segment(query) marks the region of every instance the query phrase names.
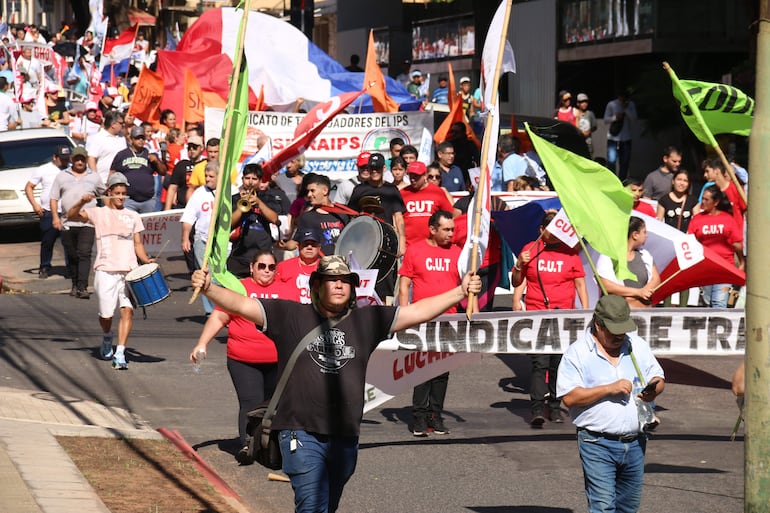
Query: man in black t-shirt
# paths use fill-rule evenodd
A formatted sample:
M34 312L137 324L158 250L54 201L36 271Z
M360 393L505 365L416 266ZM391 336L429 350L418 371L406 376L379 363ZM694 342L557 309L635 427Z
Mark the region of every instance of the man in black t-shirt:
M115 156L111 165L110 175L116 172L124 174L129 181L128 192L129 197L125 202L125 208L140 213L156 212L154 171L164 176L167 170L166 166L156 154L150 154L145 146L146 136L144 128L140 126L133 126L129 135L129 144L127 148L118 152Z
M249 164L244 167L242 174L242 188L240 193L232 196L232 215L231 226L236 232L231 252L227 262L228 270L240 278L250 276L250 264L254 255L261 250L270 250L274 242L270 225L278 221L278 214L266 204L258 193L259 185L262 179L263 171L260 164ZM247 201L251 209L246 212L242 211L238 202L243 200Z
M296 234L308 229L315 229L321 234L322 252L326 255L332 255L337 240L345 225L349 222L350 218L347 214L341 213L329 199L330 181L326 175L314 174L307 180L307 198L312 208L302 213L297 223ZM285 249L292 250L297 248L296 242L290 241L285 244Z
M371 306L357 308L354 291L360 277L351 271L344 256L324 256L310 279L311 305L282 300L266 300L252 299L211 283L210 271L195 271L191 283L223 309L251 320L275 342L278 353L279 373L283 372L287 361L300 341L303 347L284 389L272 427L278 433L284 472L289 476L295 495L295 512L336 511L345 485L354 472L358 453L358 439L363 412L366 367L370 356L380 342L391 334L430 320L461 300L470 292L477 294L481 289L479 277L469 273L463 279L461 285L441 294L401 307ZM307 333L320 326L321 334L309 343L303 340Z
M167 191L164 210L180 208L184 208L187 202L187 190L191 174L194 167L201 159L203 148L203 140L201 136L197 135L193 135L188 138L187 146L188 154L188 159L179 160L173 169Z

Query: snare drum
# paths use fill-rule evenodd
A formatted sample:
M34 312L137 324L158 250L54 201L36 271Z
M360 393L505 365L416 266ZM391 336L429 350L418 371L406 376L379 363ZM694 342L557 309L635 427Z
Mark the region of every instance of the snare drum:
M126 285L134 300L137 306L147 306L155 304L165 299L170 295L170 291L162 274L159 264L155 263L148 263L140 266L134 269L127 274L125 279Z
M396 262L399 244L397 233L392 226L370 216L359 216L345 226L335 244L335 254L345 256L351 253L356 262L364 269L379 269L377 283L383 281L393 269Z

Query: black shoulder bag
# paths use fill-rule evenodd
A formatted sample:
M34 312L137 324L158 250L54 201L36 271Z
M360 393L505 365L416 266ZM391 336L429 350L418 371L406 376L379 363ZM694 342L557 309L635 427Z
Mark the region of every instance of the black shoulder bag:
M265 402L247 414L247 425L246 430L249 437L247 455L249 460L254 461L271 470L278 470L282 468L282 459L277 432L272 431L271 426L280 399L297 359L307 345L324 332L324 328L329 329L340 322L349 315L350 309L346 314L334 321L327 319L323 320L321 324L308 332L297 345L289 359L282 373L272 397L269 402Z

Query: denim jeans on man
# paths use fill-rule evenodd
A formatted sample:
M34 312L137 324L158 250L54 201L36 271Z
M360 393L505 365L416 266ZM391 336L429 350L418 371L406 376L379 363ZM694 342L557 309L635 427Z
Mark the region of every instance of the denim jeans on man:
M156 212L156 200L154 197L144 201L136 201L129 198L125 200L125 208L136 212L140 214L147 213L151 213Z
M195 258L199 268L201 268L206 245L206 241L199 240L195 240L193 244L193 250ZM205 314L208 315L214 310L214 304L204 295L200 295L204 309Z
M628 172L630 164L632 144L632 140L622 141L617 141L607 140L607 156L608 166L618 177L622 181L628 177Z
M52 216L51 212L48 210L44 210L44 214L40 219L41 242L40 251L40 270L50 270L52 266L52 257L55 243L61 233L53 227Z
M727 302L731 286L730 284L716 284L702 287L702 295L705 305L712 308L727 308Z
M290 479L295 496L295 513L332 513L336 511L345 485L353 474L357 463L358 445L358 437L330 436L310 433L300 430L280 430L279 441L283 462L283 470ZM292 441L296 437L296 448L292 450Z
M586 493L589 513L636 513L640 507L644 467L644 456L646 448L646 437L642 435L632 442L622 442L594 436L583 430L578 430L577 436L579 452L583 467Z

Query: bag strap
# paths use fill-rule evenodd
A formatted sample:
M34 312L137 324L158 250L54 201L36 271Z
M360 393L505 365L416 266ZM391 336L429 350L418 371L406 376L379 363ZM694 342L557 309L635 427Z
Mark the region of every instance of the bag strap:
M271 428L273 418L277 409L278 402L284 390L297 359L307 345L320 335L326 330L330 329L345 319L351 313L350 308L343 316L336 320L324 319L320 325L316 326L305 335L297 345L289 358L277 384L262 421L263 434L269 432Z

